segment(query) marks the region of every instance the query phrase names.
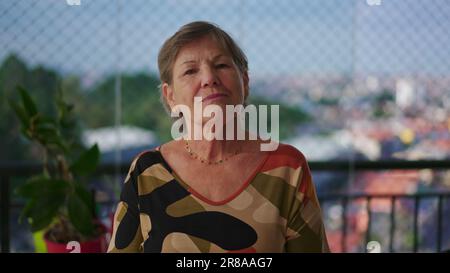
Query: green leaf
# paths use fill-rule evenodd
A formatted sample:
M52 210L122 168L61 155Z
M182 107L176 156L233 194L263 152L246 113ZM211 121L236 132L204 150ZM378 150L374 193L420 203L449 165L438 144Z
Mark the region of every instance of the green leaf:
M33 187L27 188L27 195L31 196L24 209L21 218L24 216L28 219L32 229L32 231L37 231L47 227L57 215L66 200L68 183L62 180L46 180L38 180L34 182ZM37 185L43 187L43 189L38 189Z
M97 143L90 148L90 149L86 151L70 166L70 170L74 172L76 174L81 175L81 176L90 174L95 171L96 168L99 162L100 154L100 152Z
M27 218L31 226L32 232L38 231L43 229L49 226L57 215L58 211L64 200L60 196L59 200L54 199L51 201L42 198L38 199L33 199L28 202L23 210L22 214L20 219L22 220L23 216Z
M27 198L31 198L37 195L43 190L42 187L44 183L42 182L43 178L39 177L38 177L28 180L27 182L20 186L15 189L15 193L23 197Z
M58 138L59 134L58 130L57 129L53 124L49 123L38 123L36 126L35 130L38 135L46 139L54 139Z
M39 124L52 124L55 128L57 125L57 121L52 117L40 115L38 116L37 117L36 122Z
M68 201L68 212L69 218L71 222L78 231L82 234L88 236L94 234L93 215L90 209L78 194L76 192L70 195Z
M30 132L31 131L25 128L21 128L20 130L23 136L30 140L32 140L32 133Z
M18 104L11 100L9 100L9 103L11 107L14 111L17 117L18 117L22 124L23 128L28 128L30 123L30 121L29 117L26 112L24 108L20 107Z
M57 195L61 195L64 196L70 186L69 182L63 180L57 179L50 179L44 176L37 176L39 177L34 177L26 182L26 183L20 186L15 190L17 194L26 198L46 198L50 199Z
M57 122L53 118L44 116L37 116L34 127L35 137L38 141L49 149L58 151L59 150L64 152L68 151L64 143L64 139L62 138Z
M83 187L79 184L75 184L75 191L76 193L83 202L88 206L89 210L92 213L94 213L95 205L95 201L92 193Z
M33 100L29 95L28 93L23 87L19 86L17 88L20 93L22 100L23 105L25 108L26 112L27 112L29 117L33 117L34 116L38 113L36 105Z
M28 198L28 202L22 212L21 219L25 217L28 219L33 231L36 231L47 227L57 215L59 210L64 204L70 186L69 182L58 179L50 179L44 176L39 176L31 179L15 191L20 195Z
M58 119L60 124L64 126L65 125L70 122L71 117L71 113L74 108L74 104L68 103L64 100L64 93L62 89L58 88L56 96L56 102L58 113Z

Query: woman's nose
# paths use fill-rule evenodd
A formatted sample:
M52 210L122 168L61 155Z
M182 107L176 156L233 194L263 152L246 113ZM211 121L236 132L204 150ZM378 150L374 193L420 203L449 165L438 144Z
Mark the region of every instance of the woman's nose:
M220 82L214 69L210 67L204 67L206 68L202 69L202 79L201 77L202 84L201 84L203 88L208 87L218 86L220 83Z

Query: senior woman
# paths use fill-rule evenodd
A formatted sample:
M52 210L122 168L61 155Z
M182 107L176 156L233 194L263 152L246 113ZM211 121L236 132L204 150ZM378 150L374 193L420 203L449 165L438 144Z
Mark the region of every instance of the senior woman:
M114 218L113 231L108 251L115 252L321 252L329 251L320 209L307 161L301 152L291 146L280 143L275 151L261 151L260 146L265 142L260 138L252 139L247 136L244 140L194 139L193 129L188 129L183 138L174 140L138 155L131 164ZM227 105L243 105L249 95L249 81L247 59L243 52L228 34L217 26L207 22L192 22L182 27L163 44L158 57L161 85L161 96L163 104L169 111L182 104L194 112L194 98L199 97L203 106L214 105L225 111ZM195 126L193 119L185 119L185 127L190 128ZM203 117L200 121L202 126L210 119ZM223 125L230 122L226 117Z

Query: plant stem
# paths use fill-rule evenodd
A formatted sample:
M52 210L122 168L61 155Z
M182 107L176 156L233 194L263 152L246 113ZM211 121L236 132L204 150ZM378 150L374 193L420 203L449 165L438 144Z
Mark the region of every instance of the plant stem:
M51 176L49 175L48 166L48 152L45 146L43 146L43 170L44 176Z

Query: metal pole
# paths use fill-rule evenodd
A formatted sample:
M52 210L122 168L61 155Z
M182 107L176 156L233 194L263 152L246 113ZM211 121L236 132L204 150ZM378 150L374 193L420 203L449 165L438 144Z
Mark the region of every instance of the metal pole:
M116 131L117 143L115 150L115 188L115 192L117 197L121 189L121 174L120 170L121 156L121 134L120 129L121 123L122 109L121 107L122 103L121 98L122 94L121 85L121 68L120 64L121 60L121 21L120 23L121 8L120 1L117 1L117 14L116 18L117 22L116 33L116 47L117 45L116 53L117 55L115 77L115 127Z

